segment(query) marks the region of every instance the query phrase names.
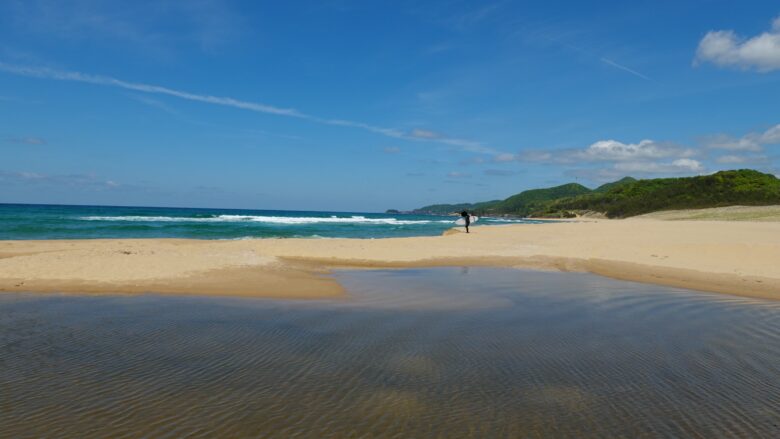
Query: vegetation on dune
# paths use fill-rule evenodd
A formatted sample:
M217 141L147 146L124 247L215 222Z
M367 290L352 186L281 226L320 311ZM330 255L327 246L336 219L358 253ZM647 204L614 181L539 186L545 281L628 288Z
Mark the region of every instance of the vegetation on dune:
M623 218L657 211L745 205L759 206L780 204L780 180L773 175L747 169L723 171L707 176L637 180L630 177L606 184L592 190L576 183L571 183L550 188L528 190L505 199L478 203L446 204L433 205L414 210L413 213L437 214L447 215L465 210L481 215L501 215L547 217L572 217L585 212L595 212L604 214L610 218Z
M623 218L663 210L690 209L736 205L763 205L780 204L780 181L775 176L745 169L746 170L723 171L710 175L693 177L640 180L612 188L602 193L593 193L578 197L558 200L548 205L538 213L544 215L564 211L592 211L601 212L612 218Z

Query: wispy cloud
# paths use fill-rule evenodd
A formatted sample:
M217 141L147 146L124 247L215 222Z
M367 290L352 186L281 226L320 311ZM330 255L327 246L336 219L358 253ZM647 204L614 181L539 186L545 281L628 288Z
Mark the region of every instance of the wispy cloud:
M686 158L682 158L668 162L654 162L650 161L632 162L623 162L615 164L614 169L627 173L642 174L654 173L655 174L666 174L699 173L705 170L703 164L697 160Z
M744 155L729 154L718 157L716 160L717 163L724 164L765 164L768 162L768 158L766 156L758 154Z
M44 145L48 142L44 139L39 137L15 137L7 139L7 142L12 143L30 145Z
M11 24L17 26L25 32L60 39L124 42L131 44L146 52L159 52L180 44L195 44L206 50L213 49L235 38L247 29L242 18L230 8L227 2L217 0L179 1L141 1L121 3L90 0L69 1L51 0L4 1L0 6L0 14L7 15Z
M579 53L586 56L586 57L598 59L602 63L630 74L647 81L653 81L650 77L636 70L619 63L616 61L605 56L601 55L594 51L562 40L561 37L554 37L546 35L542 35L541 38Z
M401 152L401 149L398 147L385 147L384 149L383 147L383 152L387 154L397 154Z
M505 2L500 1L498 2L479 2L473 7L467 4L465 8L451 2L415 2L409 12L416 15L423 17L458 32L465 32L490 22L492 18L500 17L499 11Z
M442 137L439 134L432 131L420 129L413 129L410 134L412 137L424 139L434 139Z
M449 172L446 176L449 178L456 179L471 178L472 174L455 171L452 171L454 172Z
M719 134L703 138L702 143L707 148L737 151L762 152L765 145L780 144L780 123L770 128L763 132L752 132L737 138L726 134Z
M508 153L500 153L502 154L498 154L493 157L493 161L499 163L509 162L516 161L518 157L514 154Z
M156 99L151 98L147 96L139 95L135 94L131 94L130 98L136 101L157 109L162 110L162 111L175 116L180 116L180 112L172 108L166 103Z
M96 85L115 87L145 93L163 95L186 100L209 104L229 107L261 113L294 118L321 124L359 129L392 138L417 141L434 142L456 147L464 151L487 154L498 153L495 149L488 147L477 141L449 137L430 131L419 129L408 131L392 128L382 127L357 121L319 117L301 112L295 109L242 100L234 98L193 93L156 85L131 82L107 76L94 75L71 71L65 71L42 67L34 67L11 64L0 61L0 71L28 77L62 81L78 82Z
M0 170L0 182L11 185L13 184L34 185L59 188L66 187L100 191L105 190L111 190L130 187L121 184L113 180L101 178L93 174L75 174L53 175L24 171L6 171Z
M780 69L780 16L773 21L771 30L750 38L739 37L733 30L710 31L702 39L699 44L694 61L694 65L707 62L723 67L734 67L746 70L751 69L761 72L767 72Z
M497 177L501 177L517 175L518 173L517 171L497 169L487 169L483 171L484 175Z
M36 100L24 99L17 97L5 95L0 95L0 103L18 104L31 105L36 105L42 103Z
M263 104L243 101L227 97L220 97L208 95L195 94L159 86L140 83L133 83L110 77L69 71L63 71L42 67L21 66L0 62L0 70L23 76L64 81L69 81L116 87L145 93L167 95L182 99L243 109L258 112L295 117L308 117L292 109L281 108Z

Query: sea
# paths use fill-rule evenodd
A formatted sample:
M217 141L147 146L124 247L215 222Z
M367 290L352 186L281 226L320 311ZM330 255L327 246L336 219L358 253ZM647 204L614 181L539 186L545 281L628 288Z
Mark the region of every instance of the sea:
M423 215L341 212L191 208L52 205L0 204L0 240L120 238L183 238L206 239L293 238L379 238L441 235L444 231L455 226L456 217ZM474 226L520 223L539 223L534 220L498 218L481 218Z

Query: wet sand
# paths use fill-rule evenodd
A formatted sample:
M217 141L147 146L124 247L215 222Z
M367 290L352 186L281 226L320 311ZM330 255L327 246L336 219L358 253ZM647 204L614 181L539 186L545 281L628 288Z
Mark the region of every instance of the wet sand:
M228 241L175 239L11 241L0 241L0 291L99 293L162 293L311 298L340 296L344 292L338 282L327 274L333 268L398 268L472 265L589 272L619 279L754 297L780 299L780 223L760 222L622 220L592 220L483 227L474 227L469 235L456 229L444 236L378 239L261 239Z

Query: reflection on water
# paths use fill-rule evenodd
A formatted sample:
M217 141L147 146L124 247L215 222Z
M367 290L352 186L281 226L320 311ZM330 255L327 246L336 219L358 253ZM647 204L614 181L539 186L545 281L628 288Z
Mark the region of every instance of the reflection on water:
M452 269L346 272L338 276L353 294L349 300L304 302L191 297L79 297L27 295L0 295L0 436L9 437L181 437L675 437L780 437L780 304L615 281L588 275L473 268L468 270Z

